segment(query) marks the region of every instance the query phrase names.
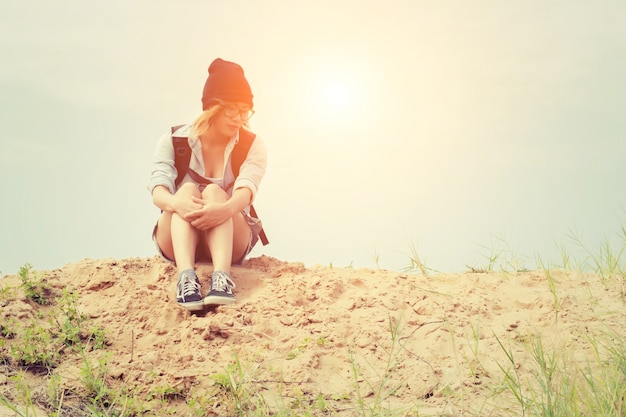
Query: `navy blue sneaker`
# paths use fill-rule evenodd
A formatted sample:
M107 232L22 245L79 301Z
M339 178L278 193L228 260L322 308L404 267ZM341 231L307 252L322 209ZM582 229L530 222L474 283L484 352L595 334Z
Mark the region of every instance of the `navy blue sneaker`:
M197 275L193 269L189 269L181 272L178 279L176 301L184 308L191 311L197 311L202 310L204 305L200 289L200 284Z
M204 305L227 305L236 302L233 292L235 285L228 273L221 271L213 271L211 278L211 286L210 291L204 299Z

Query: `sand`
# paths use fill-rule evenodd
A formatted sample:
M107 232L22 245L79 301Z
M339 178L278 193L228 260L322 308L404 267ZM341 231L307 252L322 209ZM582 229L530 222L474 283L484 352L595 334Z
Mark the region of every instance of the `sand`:
M298 395L356 399L357 392L373 401L383 380L385 400L392 407L419 405L420 415L499 415L494 410L510 407L494 396L494 388L503 386L503 371L510 366L503 345L515 355L520 375L532 375L527 346L540 334L544 344L584 358L592 353L588 337L609 329L626 337L623 297L620 285L607 285L598 277L577 272L553 271L558 309L545 272L480 272L426 276L381 270L305 266L298 262L286 262L262 255L232 269L237 303L193 314L179 307L175 301L175 269L157 257L149 258L84 260L55 270L42 272L55 290L66 288L79 294L79 309L106 332L110 341L109 379L134 387L139 394L164 386L195 392L215 390L213 375L224 374L227 366L238 359L247 373L248 383L278 408ZM26 320L36 313L30 304L6 307L2 313ZM77 381L80 362L64 362L55 370L69 381ZM207 290L210 265L198 266L203 292ZM6 276L2 282L19 282L16 276Z

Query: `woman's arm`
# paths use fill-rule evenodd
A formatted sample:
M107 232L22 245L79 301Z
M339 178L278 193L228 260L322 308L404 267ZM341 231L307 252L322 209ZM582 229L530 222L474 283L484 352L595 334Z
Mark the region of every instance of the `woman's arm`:
M164 212L175 212L174 203L174 197L166 186L162 185L157 185L152 192L153 203Z
M247 189L251 192L250 200L247 205L251 204L254 200L257 191L266 170L267 162L267 151L264 141L258 135L253 142L249 150L246 158L240 168L239 176L235 179L234 188L235 191L242 189Z
M165 187L171 195L175 193L175 183L177 172L174 163L174 152L171 132L167 132L160 138L155 150L154 154L152 171L148 185L148 190L153 194L156 187L161 186Z
M231 217L240 212L246 207L251 204L252 196L252 191L248 188L243 187L235 189L230 199L224 203Z
M201 204L193 201L193 197L190 197L188 193L177 193L172 195L167 187L160 185L154 188L152 196L154 204L162 210L166 212L178 213L179 215L184 217L188 213L198 210L203 207Z
M250 204L252 193L248 188L241 188L234 191L231 197L224 202L211 202L200 198L192 197L192 202L201 206L201 208L187 213L184 217L189 222L195 227L201 230L207 230L223 223L237 214Z

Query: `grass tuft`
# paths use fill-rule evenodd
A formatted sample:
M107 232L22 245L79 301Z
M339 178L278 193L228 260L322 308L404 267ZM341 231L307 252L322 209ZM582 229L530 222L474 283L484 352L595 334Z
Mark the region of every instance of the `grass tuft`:
M22 282L22 286L28 300L33 301L40 305L47 305L51 303L51 298L52 292L49 286L41 276L32 271L32 265L26 264L20 268L18 274Z

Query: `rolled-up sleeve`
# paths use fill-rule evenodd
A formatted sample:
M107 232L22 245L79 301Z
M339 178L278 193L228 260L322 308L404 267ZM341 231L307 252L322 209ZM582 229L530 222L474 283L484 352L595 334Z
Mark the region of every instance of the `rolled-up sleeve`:
M234 189L243 188L251 189L252 197L251 201L254 201L256 195L262 179L265 174L267 163L267 150L264 142L258 135L253 142L249 150L246 158L244 162L241 166L239 176L235 179Z
M167 132L160 139L155 150L154 155L152 171L148 185L148 189L151 194L156 186L162 185L168 188L173 195L175 192L175 180L177 176L177 172L174 163L174 152L171 133Z

